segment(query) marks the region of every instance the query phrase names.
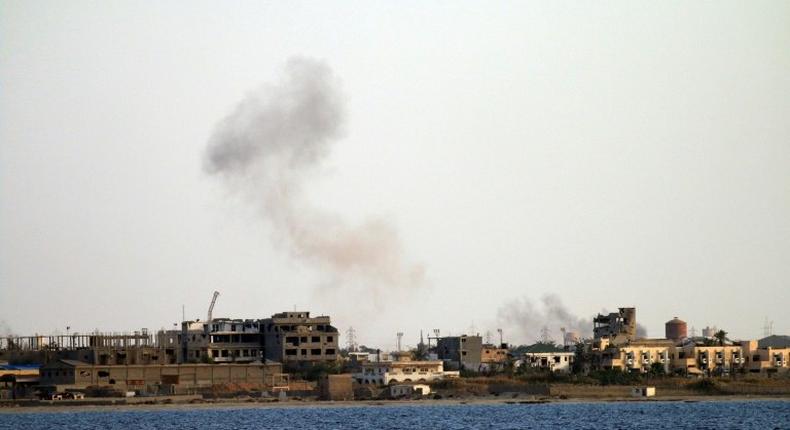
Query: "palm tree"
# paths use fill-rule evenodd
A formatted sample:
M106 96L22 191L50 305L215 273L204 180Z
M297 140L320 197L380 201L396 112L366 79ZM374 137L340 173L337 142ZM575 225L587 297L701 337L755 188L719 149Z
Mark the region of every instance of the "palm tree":
M720 330L714 334L714 339L715 337L718 341L720 346L724 345L725 340L727 340L727 332L723 330Z

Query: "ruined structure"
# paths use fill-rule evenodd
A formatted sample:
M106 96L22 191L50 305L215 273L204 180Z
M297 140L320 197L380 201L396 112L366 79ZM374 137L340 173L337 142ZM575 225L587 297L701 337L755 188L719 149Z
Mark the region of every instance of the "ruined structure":
M615 345L624 344L636 339L636 309L631 306L626 308L619 308L618 312L611 313L607 315L600 314L593 319L593 333L595 339L608 338L610 343Z
M291 364L305 364L337 360L339 331L331 325L329 316L310 317L310 313L305 311L277 313L270 318L260 321L260 326L263 336L266 359Z

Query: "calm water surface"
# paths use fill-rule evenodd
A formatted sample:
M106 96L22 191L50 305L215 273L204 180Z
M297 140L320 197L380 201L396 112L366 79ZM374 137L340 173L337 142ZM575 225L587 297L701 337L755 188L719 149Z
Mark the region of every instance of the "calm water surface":
M790 429L790 401L762 401L732 402L727 401L694 403L672 402L594 403L561 403L520 405L473 405L433 406L415 405L368 407L326 407L194 409L145 411L28 412L0 415L0 429L107 429L118 428L141 429L310 429L400 429L404 428L479 429L537 429L548 428L581 429L661 428L672 429Z

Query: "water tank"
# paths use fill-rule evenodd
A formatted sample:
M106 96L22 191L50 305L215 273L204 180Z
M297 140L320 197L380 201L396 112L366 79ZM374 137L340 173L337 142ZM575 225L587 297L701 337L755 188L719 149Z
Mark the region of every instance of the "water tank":
M676 317L671 320L665 323L665 337L671 340L678 341L683 339L687 337L687 324L683 321Z
M709 327L710 326L703 328L702 333L703 337L708 338L714 338L717 331L718 331L716 327L717 326Z

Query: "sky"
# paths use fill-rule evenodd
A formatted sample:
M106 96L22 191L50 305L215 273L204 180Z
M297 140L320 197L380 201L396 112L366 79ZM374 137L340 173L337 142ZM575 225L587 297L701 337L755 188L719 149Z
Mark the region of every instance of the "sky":
M622 306L636 306L638 320L651 336L663 336L664 323L676 315L698 330L713 324L736 338L761 338L765 321L773 321L773 333L790 334L790 5L786 1L721 2L462 2L260 2L4 1L0 1L0 330L16 334L168 329L182 319L205 318L213 290L221 292L213 316L257 319L294 308L329 315L343 333L353 325L358 342L391 349L402 331L405 345L418 343L420 330L453 334L502 331L505 342L532 343L556 305L572 317L546 323L558 339L558 328ZM306 250L275 213L265 191L276 184L265 169L236 175L211 170L211 147L247 99L292 108L293 61L314 65L340 113L328 135L303 134L297 116L285 116L294 139L267 141L269 135L247 134L252 145L317 143L319 150L305 164L279 164L298 186L298 207L292 208L310 232L327 235L343 250L344 238L375 232L361 257L386 247L387 264L415 277L384 278L376 270L347 273ZM277 124L271 110L251 117Z

